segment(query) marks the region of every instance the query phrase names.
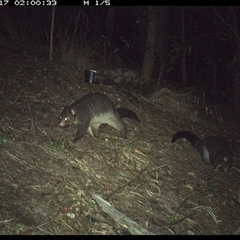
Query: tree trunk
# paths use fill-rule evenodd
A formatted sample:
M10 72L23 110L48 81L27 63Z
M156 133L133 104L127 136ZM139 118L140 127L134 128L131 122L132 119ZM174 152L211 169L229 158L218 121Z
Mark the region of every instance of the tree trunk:
M115 12L115 8L112 6L108 8L108 10L105 23L106 31L106 40L104 46L104 59L108 59L109 60L108 64L111 65L112 53L113 55L112 48L112 37L113 27Z
M142 67L141 78L141 90L142 88L142 83L146 81L149 81L151 77L154 63L155 57L156 36L156 7L152 6L148 6L147 11L148 9L148 13L147 34L146 49L145 51L143 63Z
M53 6L52 9L52 17L51 22L50 37L50 42L49 57L49 61L52 61L53 59L53 36L54 28L55 12L55 6Z
M157 88L161 87L161 82L164 81L163 78L166 77L167 64L168 54L168 35L169 15L169 6L159 6L159 11L157 17L157 37L156 41L158 48L158 60L156 63L157 67L159 71L158 73Z

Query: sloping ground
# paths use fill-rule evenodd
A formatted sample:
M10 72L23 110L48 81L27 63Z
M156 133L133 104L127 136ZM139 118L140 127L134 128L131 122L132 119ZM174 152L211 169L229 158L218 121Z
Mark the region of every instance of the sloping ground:
M0 234L124 234L128 231L116 225L115 221L102 211L92 197L93 192L98 194L120 211L143 227L150 230L166 227L176 234L240 234L240 224L239 145L239 123L220 125L196 117L192 108L195 101L185 93L176 93L164 88L148 99L133 93L125 94L119 92L112 86L83 84L83 75L77 75L70 70L60 66L55 66L19 53L11 53L1 50L0 81L0 159ZM128 140L121 139L117 131L108 126L101 126L100 139L94 140L86 134L76 145L71 141L77 129L73 126L62 128L58 127L60 113L64 106L71 103L85 94L94 91L100 91L108 95L117 107L125 106L135 110L141 120L140 127L130 119L124 119L128 130ZM199 154L188 142L182 141L171 145L171 137L174 131L186 129L206 135L215 134L223 137L230 142L235 158L230 174L220 171L215 173L211 166L203 164Z

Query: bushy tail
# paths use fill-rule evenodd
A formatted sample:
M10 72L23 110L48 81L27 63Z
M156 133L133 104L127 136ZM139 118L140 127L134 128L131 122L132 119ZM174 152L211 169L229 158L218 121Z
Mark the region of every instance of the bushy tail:
M198 148L198 145L200 141L200 139L196 134L189 131L188 131L182 130L184 131L179 131L174 134L171 141L173 142L171 143L173 143L179 139L184 138L188 140L195 148Z
M117 110L121 118L127 117L132 119L139 123L140 125L140 121L139 118L135 112L134 111L124 107L120 107L122 108L118 108Z

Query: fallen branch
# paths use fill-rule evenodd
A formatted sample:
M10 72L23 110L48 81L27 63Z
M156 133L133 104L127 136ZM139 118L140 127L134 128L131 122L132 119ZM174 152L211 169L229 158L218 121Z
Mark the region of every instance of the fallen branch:
M119 211L108 202L103 199L98 195L96 194L92 194L93 199L97 202L101 209L111 217L122 227L128 230L131 234L136 235L157 235L145 229L140 226L135 222L131 220L125 215ZM159 231L158 233L159 235L163 235L167 233L166 232L160 233Z

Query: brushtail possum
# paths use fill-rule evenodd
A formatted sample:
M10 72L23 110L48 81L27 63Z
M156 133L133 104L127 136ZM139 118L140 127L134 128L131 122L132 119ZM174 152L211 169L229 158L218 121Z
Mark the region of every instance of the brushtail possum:
M133 110L123 107L116 109L113 104L111 100L105 95L98 92L96 93L90 93L85 95L75 102L68 107L64 109L60 116L60 121L59 126L64 127L70 124L77 124L77 131L74 140L75 143L80 139L87 133L94 138L99 136L98 129L102 124L106 124L114 128L120 132L122 138L127 138L127 130L122 118L127 117L132 119L139 123L141 123L137 115Z
M218 137L214 136L211 136L200 139L196 134L189 131L178 131L173 135L172 139L172 143L173 143L179 139L184 138L188 140L199 152L204 163L208 163L214 166L215 171L216 171L220 168L224 168L225 172L229 172L233 159L233 155L228 143Z

